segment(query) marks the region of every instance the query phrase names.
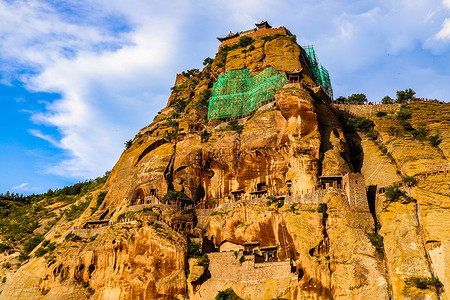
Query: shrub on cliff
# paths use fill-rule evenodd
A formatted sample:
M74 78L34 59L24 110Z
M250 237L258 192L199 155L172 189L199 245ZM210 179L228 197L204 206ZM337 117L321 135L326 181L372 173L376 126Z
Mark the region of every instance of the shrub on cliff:
M21 262L29 258L29 253L39 244L44 240L44 237L41 235L39 234L34 236L25 242L23 249L18 258Z
M197 265L205 267L209 264L209 259L207 255L208 254L203 254L199 259L197 263Z
M188 258L195 257L199 257L201 256L201 252L200 251L201 245L192 241L190 241L187 246L187 256Z
M68 221L70 221L76 219L85 211L89 204L89 201L84 201L86 202L81 202L77 205L78 204L72 204L70 208L71 209L66 210L65 213Z
M418 128L413 130L412 132L413 138L418 140L423 141L427 139L428 131L426 127L422 125L421 124Z
M400 132L401 131L397 128L393 126L390 126L388 129L388 134L391 136L397 136Z
M367 235L370 241L375 248L377 252L382 253L383 253L384 249L384 244L383 240L384 240L383 236L380 235L376 233L367 233Z
M183 199L189 198L182 192L181 192L173 190L168 190L168 191L164 197L163 197L162 201L165 203L170 200L174 200Z
M8 245L3 243L0 243L0 253L2 253L6 251L11 249L12 248Z
M408 177L405 177L401 180L405 183L410 187L416 185L417 183L417 179L415 177L411 176L406 176Z
M239 135L242 131L244 126L243 125L239 125L237 121L238 120L233 120L228 123L227 128L230 130L232 130L238 133Z
M281 34L274 34L276 35L266 36L261 38L261 41L262 39L265 43L273 40L278 38L282 36Z
M201 143L206 143L209 139L211 135L211 133L210 133L205 130L203 131L202 131L200 135L201 139Z
M387 187L385 193L385 198L387 202L401 201L402 204L407 204L412 202L416 203L418 201L417 200L413 198L408 196L397 187Z
M208 66L212 64L214 60L212 58L208 57L204 59L203 64L204 66Z
M219 291L217 295L215 296L214 300L244 300L238 296L231 288L229 288L223 291Z
M132 145L132 140L130 140L132 139L128 140L124 143L125 147L126 150L130 148Z
M339 120L343 126L344 131L349 133L353 133L357 131L361 131L365 133L365 134L372 135L378 134L378 132L373 129L375 125L373 121L368 119L364 117L360 117L356 119L348 119L340 118L340 120Z
M394 201L399 200L402 195L403 197L404 193L401 191L400 191L398 187L387 187L384 195L385 195L386 200L391 202Z
M173 106L176 112L181 113L183 113L188 103L188 101L186 99L182 98L176 98L174 101Z
M198 109L205 108L208 106L208 102L211 95L211 89L204 89L199 95L199 99L195 104L195 108Z
M199 73L199 69L194 69L196 68L185 71L182 72L182 75L185 76L189 78L196 74L197 73Z
M105 198L107 194L107 192L103 191L105 192L101 192L97 195L96 204L95 206L91 208L91 214L93 214L96 210L97 212L97 210L103 202L103 201Z
M426 289L433 286L438 289L443 286L441 282L440 282L438 278L434 277L414 276L408 278L404 281L408 284L410 284L420 289Z
M397 119L401 120L405 120L405 121L410 118L411 118L412 114L410 110L404 105L401 105L399 109L396 114Z
M428 137L428 139L432 146L436 147L440 144L442 140L439 133L434 134L436 135L432 135Z
M246 47L252 44L254 40L254 39L248 36L243 36L239 39L238 46L241 47Z

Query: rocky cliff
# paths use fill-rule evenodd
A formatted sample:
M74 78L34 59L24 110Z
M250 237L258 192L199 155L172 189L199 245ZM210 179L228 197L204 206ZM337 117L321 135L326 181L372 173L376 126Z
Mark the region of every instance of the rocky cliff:
M34 255L14 273L9 274L0 299L213 299L219 292L230 288L242 299L450 299L449 246L449 182L450 108L448 104L413 103L399 108L401 112L373 115L358 121L339 118L323 88L313 78L310 62L294 37L286 33L238 40L233 44L220 47L214 60L205 60L206 66L202 71L192 70L178 75L167 105L150 124L139 132L117 162L102 190L108 193L98 209L93 210L94 200L78 219L61 221L44 237L49 241L55 241L59 244L52 252L40 257ZM254 76L271 66L291 82L278 89L250 115L218 119L208 119L208 106L214 85L221 75L233 70L247 69ZM357 127L362 122L369 125L370 129ZM299 76L291 80L290 73Z

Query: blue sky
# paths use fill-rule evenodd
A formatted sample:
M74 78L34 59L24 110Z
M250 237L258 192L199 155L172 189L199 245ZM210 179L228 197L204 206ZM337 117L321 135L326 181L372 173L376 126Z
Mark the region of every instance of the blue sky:
M335 96L365 93L371 101L379 101L385 94L394 97L397 90L414 89L419 97L436 98L449 102L450 95L450 0L351 1L347 0L240 0L236 1L194 0L157 1L153 0L46 1L0 0L0 101L3 117L0 127L0 192L39 193L101 175L112 168L123 150L125 141L134 137L138 130L151 122L158 111L165 106L177 73L192 68L201 68L204 57L214 57L219 43L215 37L252 28L257 21L268 20L273 27L286 26L302 45L314 44L320 62L329 70Z

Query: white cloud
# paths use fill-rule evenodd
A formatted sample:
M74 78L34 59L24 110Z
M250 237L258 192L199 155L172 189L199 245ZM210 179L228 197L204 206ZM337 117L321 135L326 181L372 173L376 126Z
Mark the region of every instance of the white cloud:
M450 40L450 18L446 18L442 26L442 28L435 36L436 39L443 40Z
M48 166L47 172L67 177L87 178L97 176L112 168L123 148L123 142L133 136L139 128L143 127L151 121L152 117L164 104L158 90L162 82L172 81L175 76L173 71L167 72L174 58L178 24L182 19L174 9L184 7L181 1L163 7L159 10L151 11L156 5L143 1L134 1L125 3L121 1L106 1L97 9L112 15L121 15L130 30L119 34L107 31L102 24L84 24L70 23L54 8L43 2L35 1L0 2L0 34L5 42L0 47L0 58L15 67L32 67L39 72L20 77L30 90L60 93L61 99L46 104L46 111L33 113L32 120L37 123L58 128L61 138L57 139L37 129L28 130L32 135L44 139L54 146L64 150L68 158ZM168 94L168 87L163 93Z
M29 186L31 185L27 182L25 183L23 183L17 186L12 187L11 189L16 191L27 192L36 192L41 190L41 188L33 186Z
M11 188L13 189L11 190L19 190L24 188L28 186L30 184L28 183L23 183L19 185Z
M445 6L448 8L450 8L450 0L443 0L444 7Z
M58 148L63 148L59 142L54 138L41 132L40 130L34 129L30 129L29 132L31 134L34 136L42 139L45 140L54 146Z

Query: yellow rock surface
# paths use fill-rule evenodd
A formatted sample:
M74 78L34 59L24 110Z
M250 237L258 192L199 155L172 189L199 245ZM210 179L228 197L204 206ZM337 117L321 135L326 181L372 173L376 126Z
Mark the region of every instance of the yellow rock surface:
M388 205L385 203L379 204L378 211L379 220L381 224L380 234L384 237L384 248L388 272L392 288L392 292L395 299L439 299L436 291L432 288L421 290L408 283L407 285L407 280L414 276L431 277L430 263L428 260L421 233L421 227L417 213L417 207L416 203L403 204L399 202L393 202Z
M364 155L363 165L361 171L365 178L365 182L366 186L372 185L376 185L379 187L388 186L395 182L401 181L401 177L397 173L396 166L390 161L389 157L385 156L373 142L369 139L363 135L362 136L361 145L363 149Z
M429 177L425 180L420 182L417 187L413 187L412 195L418 202L418 212L423 232L423 237L430 261L433 273L441 282L446 287L450 286L450 219L449 215L450 205L450 174L437 174ZM445 288L442 295L443 299L450 299L450 291Z

